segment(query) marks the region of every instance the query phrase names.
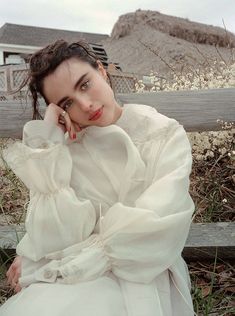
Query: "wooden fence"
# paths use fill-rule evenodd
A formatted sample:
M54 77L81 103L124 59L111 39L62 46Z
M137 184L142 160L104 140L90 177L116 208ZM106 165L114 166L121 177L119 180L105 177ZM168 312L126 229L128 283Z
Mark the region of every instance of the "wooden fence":
M232 123L235 122L235 89L223 89L192 91L168 92L143 93L139 94L132 93L126 94L118 94L117 97L120 103L133 103L146 104L154 107L160 112L179 121L184 126L187 131L194 131L217 130L221 129L221 125L217 124L217 119ZM215 255L224 259L235 259L235 222L225 223L217 223L192 224L188 239L183 252L183 256L192 260L207 259L215 258ZM0 137L16 137L21 138L23 125L31 119L32 111L29 103L22 101L4 101L0 102ZM24 228L14 226L0 227L0 246L4 253L14 251L17 241L24 235ZM45 109L45 105L42 101L41 107L43 112Z

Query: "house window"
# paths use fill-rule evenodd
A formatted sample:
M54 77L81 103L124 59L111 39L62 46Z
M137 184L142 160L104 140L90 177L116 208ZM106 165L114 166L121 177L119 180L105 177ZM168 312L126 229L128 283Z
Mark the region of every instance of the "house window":
M5 64L20 64L25 63L25 59L22 57L20 53L6 52L5 51L3 55L4 63Z

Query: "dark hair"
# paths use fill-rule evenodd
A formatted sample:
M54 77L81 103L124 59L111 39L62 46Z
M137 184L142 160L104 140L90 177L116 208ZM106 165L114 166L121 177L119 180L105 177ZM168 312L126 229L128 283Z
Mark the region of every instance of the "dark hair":
M54 72L57 67L64 61L73 57L88 63L94 68L97 69L98 67L98 58L94 52L93 52L88 43L82 40L73 43L69 43L64 40L57 40L56 42L49 45L45 47L34 53L31 57L29 61L29 71L27 76L25 80L21 86L19 90L24 86L28 84L29 91L32 95L33 119L43 118L39 112L39 105L38 98L40 94L44 99L47 104L49 103L45 96L43 92L43 81L45 77ZM111 82L109 74L108 75L110 86Z

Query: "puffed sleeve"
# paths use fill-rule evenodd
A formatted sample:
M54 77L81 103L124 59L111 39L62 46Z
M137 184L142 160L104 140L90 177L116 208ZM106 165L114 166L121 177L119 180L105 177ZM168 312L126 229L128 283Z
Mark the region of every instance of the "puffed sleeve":
M149 143L150 148L146 152L146 163L150 168L147 173L152 177L152 182L137 199L133 207L125 205L125 203L115 203L101 219L99 234L93 234L85 241L74 245L66 249L49 254L47 258L51 260L46 266L42 267L40 273L46 270L52 271L57 273L58 282L66 283L84 281L96 278L110 270L118 277L133 282L149 283L162 272L170 267L181 255L188 233L194 208L194 204L189 194L189 177L192 162L190 145L186 134L182 126L178 124L172 124L164 138L159 137L156 141L152 139Z
M43 121L31 121L25 125L23 135L23 142L17 142L4 151L4 157L6 161L15 174L20 178L30 191L30 199L25 223L26 233L17 246L17 254L28 258L34 261L38 261L46 255L54 251L65 248L88 237L94 229L96 218L94 207L89 200L79 200L70 185L72 165L72 159L68 148L65 144L64 132L58 127Z

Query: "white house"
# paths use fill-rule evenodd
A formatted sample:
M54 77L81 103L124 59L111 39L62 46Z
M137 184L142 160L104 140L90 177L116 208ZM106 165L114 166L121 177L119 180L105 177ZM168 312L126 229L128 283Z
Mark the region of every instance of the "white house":
M100 56L105 63L108 60L107 55L100 42L110 36L103 34L88 33L80 32L63 30L47 28L13 24L5 23L0 29L0 65L9 64L15 64L24 63L26 58L28 54L30 54L52 42L59 39L63 39L74 42L81 38L86 40L92 47L96 54Z

